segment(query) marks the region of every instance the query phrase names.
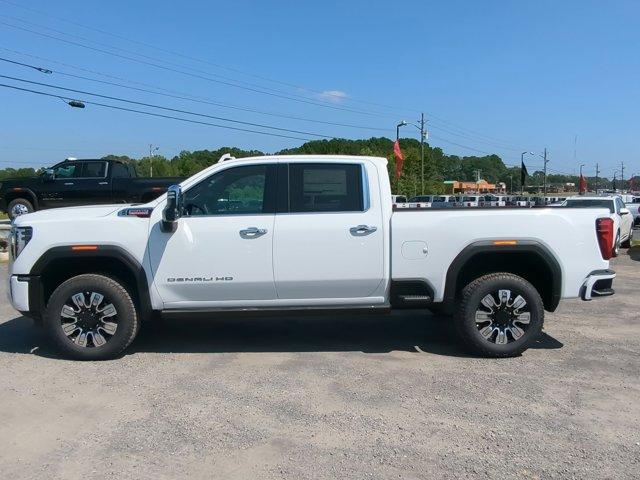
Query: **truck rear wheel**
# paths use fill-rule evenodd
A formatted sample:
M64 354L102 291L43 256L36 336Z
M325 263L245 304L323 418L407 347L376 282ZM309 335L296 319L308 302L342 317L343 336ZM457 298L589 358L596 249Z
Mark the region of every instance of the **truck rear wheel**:
M496 273L482 276L464 287L454 319L457 331L465 344L473 353L488 357L509 357L518 355L528 348L539 336L542 330L544 319L544 309L542 300L535 287L521 277L507 273Z
M11 221L12 220L21 215L33 212L34 210L33 204L30 201L23 198L17 198L8 203L7 209L7 213Z
M83 274L72 278L62 283L52 294L47 305L44 320L44 325L48 335L64 356L80 360L102 360L115 358L127 348L135 337L139 329L139 321L134 303L126 288L114 279L103 275L91 274Z

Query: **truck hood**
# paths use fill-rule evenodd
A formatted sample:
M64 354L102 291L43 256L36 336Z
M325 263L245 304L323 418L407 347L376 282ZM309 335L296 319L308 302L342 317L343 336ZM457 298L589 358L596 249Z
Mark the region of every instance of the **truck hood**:
M18 217L14 220L14 224L18 226L25 225L32 225L33 223L48 222L54 222L64 219L65 221L79 219L94 218L105 217L119 210L132 206L125 204L115 204L111 205L83 206L76 207L56 208L39 211Z

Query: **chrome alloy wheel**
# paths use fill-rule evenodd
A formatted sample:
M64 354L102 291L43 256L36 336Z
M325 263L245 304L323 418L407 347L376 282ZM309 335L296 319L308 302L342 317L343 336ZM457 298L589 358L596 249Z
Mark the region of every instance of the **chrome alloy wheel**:
M29 213L29 210L27 206L21 203L16 203L12 208L10 213L13 218Z
M100 293L92 292L81 292L71 296L63 306L60 314L62 330L67 337L78 346L88 348L95 348L106 344L115 334L118 326L117 321L117 311L113 304Z
M488 294L480 301L480 307L475 314L476 326L481 336L489 342L502 345L517 341L525 334L531 320L526 301L520 294L513 299L511 290L500 290L497 292Z

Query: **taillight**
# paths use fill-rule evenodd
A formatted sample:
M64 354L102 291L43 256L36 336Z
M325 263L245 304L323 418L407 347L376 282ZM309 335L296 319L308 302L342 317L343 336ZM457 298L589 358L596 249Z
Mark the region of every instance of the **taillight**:
M610 260L613 256L613 237L614 223L611 218L600 218L596 220L596 229L599 247L604 260Z

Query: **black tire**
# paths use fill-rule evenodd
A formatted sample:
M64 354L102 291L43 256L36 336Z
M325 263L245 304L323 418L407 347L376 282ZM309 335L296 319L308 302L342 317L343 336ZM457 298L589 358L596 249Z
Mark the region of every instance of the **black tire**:
M527 281L521 277L507 273L494 273L480 277L469 284L463 289L454 319L455 326L465 346L473 353L477 355L496 358L517 356L527 349L539 336L543 328L544 316L544 307L543 302L537 290ZM500 305L495 305L493 310L486 308L482 302L489 295L493 296L503 290L509 290L512 306L520 295L526 303L521 308L527 309L521 312L516 308L511 314L508 310L509 302L505 300L503 310L497 315L491 312L501 310L502 300ZM477 312L482 318L482 312L494 318L484 323L477 323L476 318ZM487 332L486 328L492 331L489 338L485 338L480 331ZM501 344L497 343L501 333L508 342ZM526 319L526 313L529 314L529 323L525 326L519 318ZM505 327L500 329L501 324Z
M30 213L34 212L34 208L32 203L28 200L23 198L17 198L8 203L7 209L7 213L11 221L13 220L18 216L23 214ZM16 210L22 210L24 213L17 213Z
M125 287L111 277L95 274L82 274L69 279L58 286L49 299L44 316L44 326L47 334L59 351L66 357L79 360L103 360L116 358L131 344L138 332L140 323L134 302ZM105 311L109 303L115 308L115 315L108 316L109 324L115 324L114 333L110 334L106 329L105 317L97 318ZM74 321L63 315L63 308L70 305L78 310ZM73 297L81 292L86 310L74 303ZM66 335L63 326L75 326L80 333ZM94 308L93 292L104 297L101 304L97 304ZM86 293L90 293L90 307L86 307ZM78 343L79 338L84 331L81 327L86 328L85 338ZM99 345L95 337L101 338L106 343ZM96 326L92 327L82 322L94 322ZM97 310L103 304L102 312Z
M629 232L628 237L625 241L621 243L621 247L624 248L630 248L632 239L633 227L632 227Z

